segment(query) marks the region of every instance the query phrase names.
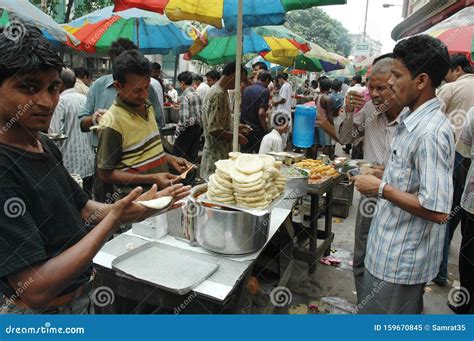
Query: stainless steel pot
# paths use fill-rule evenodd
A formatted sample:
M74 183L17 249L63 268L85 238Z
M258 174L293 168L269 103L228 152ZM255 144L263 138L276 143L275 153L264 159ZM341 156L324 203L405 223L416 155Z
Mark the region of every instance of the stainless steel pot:
M217 208L205 206L196 201L197 196L207 191L207 185L201 185L196 187L192 190L191 199L186 210L187 214L187 235L191 241L195 240L201 247L214 252L230 255L240 255L255 252L261 249L265 244L268 238L270 222L270 214L259 216L255 216L244 212Z

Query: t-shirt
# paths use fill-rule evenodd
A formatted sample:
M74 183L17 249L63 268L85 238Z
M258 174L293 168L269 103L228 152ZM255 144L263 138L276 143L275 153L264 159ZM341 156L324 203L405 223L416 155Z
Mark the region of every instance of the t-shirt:
M264 137L260 146L259 153L260 154L265 154L271 152L283 152L286 144L286 140L284 138L277 130L273 129L271 132L264 136Z
M270 91L262 83L258 82L244 89L242 101L242 108L241 122L250 125L255 132L263 132L265 131L264 127L261 127L259 116L259 110L263 108L263 109L267 110L269 106L270 95Z
M108 170L118 170L138 174L152 174L164 172L168 172L168 167L164 157L165 155L154 113L152 106L148 104L148 116L146 119L139 114L132 108L118 98L100 121L99 140L97 155L97 164L99 169ZM118 184L114 184L115 189L125 194L131 191L137 185ZM152 186L144 184L143 186L145 190Z
M291 85L287 82L285 82L281 87L279 93L279 97L286 99L285 103L281 104L277 106L277 111L278 111L284 110L291 114L292 99L292 92Z
M0 291L9 297L15 293L7 281L7 277L38 263L44 262L58 255L81 240L88 233L80 213L87 203L88 196L69 175L62 163L62 157L56 146L45 136L41 134L40 139L44 149L44 153L35 153L0 143L0 216ZM71 292L89 280L92 272L92 263L84 272L69 284L62 294Z

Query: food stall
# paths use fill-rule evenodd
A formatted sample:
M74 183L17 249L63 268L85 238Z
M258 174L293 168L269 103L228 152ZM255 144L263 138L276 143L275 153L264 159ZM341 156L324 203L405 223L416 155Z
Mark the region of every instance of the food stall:
M268 244L278 245L277 262L278 286L285 286L290 277L293 266L293 257L306 261L310 266L310 273L314 272L316 260L328 250L332 241L330 204L326 209L327 214L325 242L317 249L317 218L309 230L310 242L307 250L293 250L294 230L292 220L292 210L306 191L292 187L293 179L285 177L284 164L271 156L231 153L229 160L222 160L216 163L216 173L210 176L207 184L195 187L185 206L133 225L132 229L108 242L94 258L96 272L95 289L108 288L114 293L114 300L107 305L99 306L98 310L105 313L184 312L182 305L186 300L186 313L236 313L253 267L264 258L260 257ZM327 182L317 191L309 189L311 197L330 192L331 185L338 180L334 178L331 183ZM307 187L309 176L303 170L303 179ZM272 312L271 305L265 312ZM319 215L316 207L315 216Z

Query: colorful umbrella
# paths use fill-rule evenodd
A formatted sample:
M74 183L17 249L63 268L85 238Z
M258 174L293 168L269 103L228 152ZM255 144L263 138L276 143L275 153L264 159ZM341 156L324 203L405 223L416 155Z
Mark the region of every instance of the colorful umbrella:
M117 11L135 7L160 13L165 13L172 21L187 20L194 20L212 25L218 28L225 28L230 31L235 31L237 28L238 0L114 0ZM310 8L310 7L341 4L346 4L348 0L245 0L243 10L243 27L250 27L270 25L280 25L284 23L286 12L293 10Z
M235 60L236 56L236 45L237 37L236 32L232 32L208 26L203 32L200 38L190 50L194 54L191 59L199 60L211 65L220 64ZM258 29L246 28L243 33L244 34L243 45L243 54L267 52L271 51L273 55L281 57L294 57L301 53L299 48L309 49L303 41L295 43L290 39L277 36L270 36L270 31L262 31L257 35Z
M62 26L69 32L79 39L81 43L77 48L82 51L90 53L106 53L114 40L121 38L127 38L133 41L138 47L141 52L147 54L166 54L172 51L175 53L185 53L193 43L196 36L197 32L188 22L174 23L170 21L163 15L139 9L133 9L117 12L113 12L113 5L91 13Z
M22 34L21 30L24 29L23 24L14 20L10 20L10 14L13 14L20 19L31 23L38 27L49 40L53 42L60 42L64 43L68 41L73 44L77 44L80 42L67 32L49 16L32 4L26 0L0 0L0 9L2 9L2 14L0 18L0 26L7 29L6 34L10 34L14 35L18 34Z
M332 79L339 78L350 78L354 76L355 74L355 72L354 67L350 64L349 64L343 69L332 71L324 73L324 75Z
M318 45L313 43L309 44L311 50L305 53L301 53L295 57L277 57L270 53L262 53L261 55L268 61L288 67L294 67L295 69L313 72L318 72L323 71L327 72L345 68L343 61L345 58L327 51Z
M437 38L444 42L450 54L456 54L458 53L465 54L470 61L474 63L474 6L467 7L440 23L427 30L425 33Z

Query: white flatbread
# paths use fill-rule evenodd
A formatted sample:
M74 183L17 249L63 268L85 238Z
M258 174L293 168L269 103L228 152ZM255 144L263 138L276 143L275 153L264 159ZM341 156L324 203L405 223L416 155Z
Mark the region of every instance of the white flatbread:
M235 184L233 188L235 192L248 193L257 192L262 190L263 188L264 190L264 184L262 183L258 184L258 185L250 187L241 187Z
M233 180L237 182L244 183L254 183L262 179L263 175L263 171L260 171L250 174L243 173L234 168L230 170L230 175L232 179ZM261 163L262 165L262 169L263 167L263 163Z
M242 154L235 160L234 167L240 172L246 174L253 174L262 171L264 167L264 162L258 155L248 154Z
M216 169L225 174L228 175L230 174L230 170L234 168L234 161L230 160L220 160L216 162L215 163Z
M243 153L237 152L231 152L228 154L230 159L235 160Z
M138 201L136 202L148 208L152 209L159 210L163 209L167 207L172 203L173 199L174 198L170 196L167 196L163 197L146 201Z

